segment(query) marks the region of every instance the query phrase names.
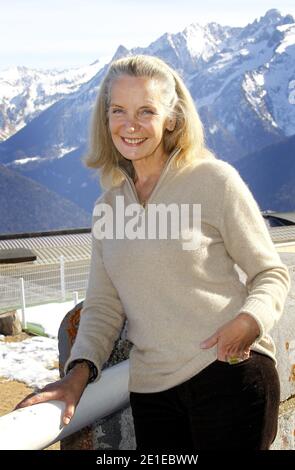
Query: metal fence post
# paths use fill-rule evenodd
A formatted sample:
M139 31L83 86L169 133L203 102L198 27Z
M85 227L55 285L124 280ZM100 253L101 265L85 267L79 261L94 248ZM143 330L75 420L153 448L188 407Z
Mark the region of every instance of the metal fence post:
M63 302L66 298L65 283L65 278L64 261L64 257L62 254L60 257L60 281L61 291L61 295Z
M79 302L78 297L78 293L76 290L73 294L74 298L74 305L75 307L78 303Z
M20 278L21 299L21 303L22 321L22 328L25 329L26 329L27 325L26 326L25 308L26 308L25 301L25 293L24 282L24 278Z

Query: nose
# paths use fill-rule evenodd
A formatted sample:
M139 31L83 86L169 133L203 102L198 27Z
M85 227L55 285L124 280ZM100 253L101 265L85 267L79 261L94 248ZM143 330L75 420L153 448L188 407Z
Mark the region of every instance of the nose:
M137 131L140 127L140 123L138 122L136 118L131 118L133 119L128 119L126 122L126 131L129 133L133 133Z
M132 123L134 124L127 124L126 127L126 132L132 134L138 131L140 127L140 125L136 124Z

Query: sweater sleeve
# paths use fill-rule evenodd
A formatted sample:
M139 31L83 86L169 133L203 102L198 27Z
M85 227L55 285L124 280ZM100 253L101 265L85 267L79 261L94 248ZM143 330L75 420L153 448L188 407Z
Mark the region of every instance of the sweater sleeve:
M99 381L102 367L109 357L113 349L114 343L120 334L126 317L123 311L123 306L116 290L104 266L102 255L102 242L94 236L93 232L94 218L93 216L91 237L92 243L90 269L86 294L80 316L80 322L76 338L69 357L65 364L64 369L66 374L71 362L76 359L86 359L92 362L96 366L98 374L95 381Z
M220 212L220 229L227 252L233 260L247 275L246 285L248 294L243 306L237 314L244 312L250 314L258 323L260 330L260 334L256 341L259 342L262 337L268 333L281 316L288 291L290 287L290 279L287 267L282 262L275 248L257 203L249 189L234 167L230 167L228 176L225 183L223 205Z

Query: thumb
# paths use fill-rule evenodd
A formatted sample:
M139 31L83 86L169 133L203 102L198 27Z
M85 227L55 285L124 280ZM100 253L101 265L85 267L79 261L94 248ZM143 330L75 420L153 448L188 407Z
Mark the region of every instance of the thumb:
M75 406L72 404L67 404L65 410L63 417L63 422L66 426L70 422L74 414L75 410Z
M205 340L200 344L200 347L203 349L209 349L216 345L218 341L218 337L217 333L214 333L214 334Z

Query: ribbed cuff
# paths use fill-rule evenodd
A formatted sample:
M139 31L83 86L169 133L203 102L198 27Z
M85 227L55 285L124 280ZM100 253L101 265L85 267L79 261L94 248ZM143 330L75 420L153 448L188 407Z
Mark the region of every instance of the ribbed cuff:
M98 366L97 362L91 357L85 354L80 355L76 353L74 355L69 357L65 363L64 366L64 374L67 375L67 374L73 366L73 365L76 361L79 362L83 360L89 363L89 366L91 363L90 371L91 369L91 374L89 380L91 379L91 383L93 382L97 382L101 376L101 370Z
M93 362L86 359L76 359L74 360L68 364L67 371L67 373L77 364L85 362L88 365L89 369L89 377L87 383L88 384L94 382L98 375L98 373L97 368Z
M260 331L259 335L254 342L258 343L262 339L274 325L274 320L272 312L266 308L265 304L259 300L255 299L248 298L243 306L238 313L246 313L253 317L256 321L259 327Z

